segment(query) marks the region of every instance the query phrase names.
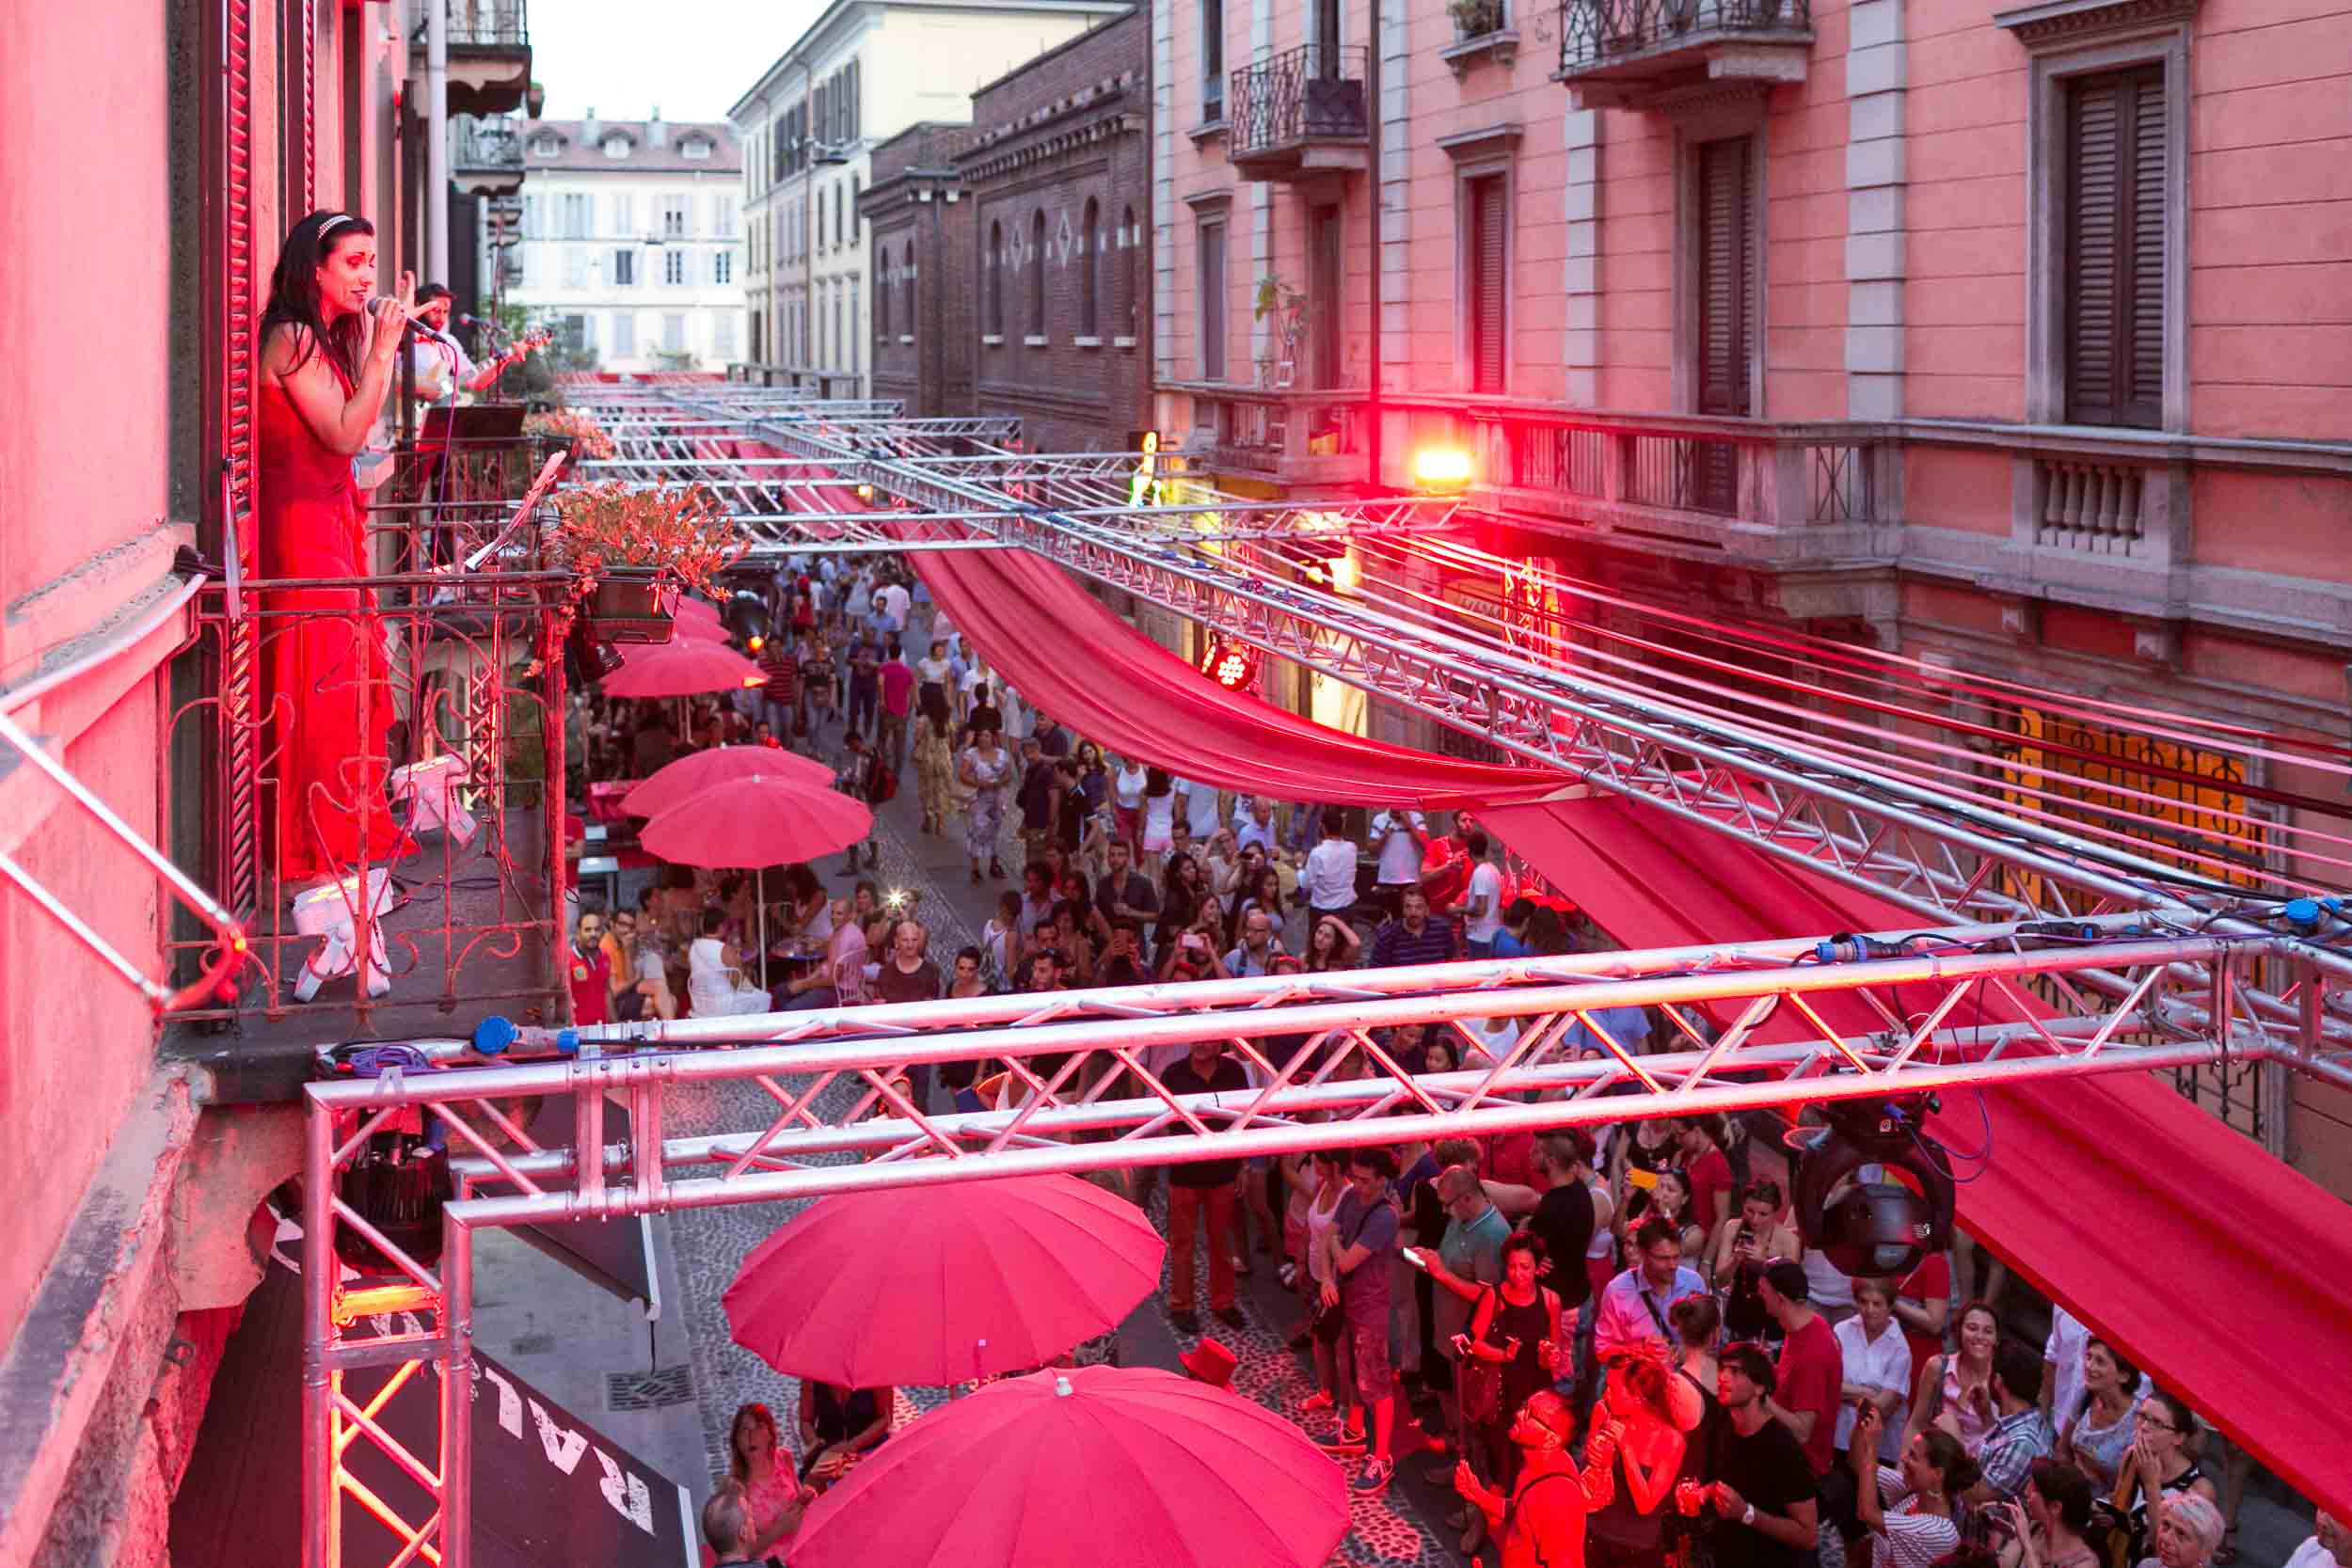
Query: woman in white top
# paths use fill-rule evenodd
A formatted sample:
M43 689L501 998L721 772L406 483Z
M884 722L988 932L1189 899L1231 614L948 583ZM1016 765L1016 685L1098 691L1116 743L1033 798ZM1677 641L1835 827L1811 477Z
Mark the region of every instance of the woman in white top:
M701 922L702 935L690 945L688 990L692 1017L745 1015L771 1010L769 993L743 976L739 954L717 935L727 921L724 910L707 909Z
M1891 1282L1880 1278L1856 1276L1852 1282L1857 1315L1836 1324L1834 1331L1843 1357L1843 1386L1834 1446L1840 1450L1849 1449L1861 1404L1874 1404L1882 1416L1879 1462L1891 1462L1899 1458L1900 1434L1905 1431L1904 1410L1913 1382L1909 1343L1893 1319Z
M1345 1427L1347 1388L1339 1378L1336 1351L1343 1309L1320 1307L1322 1287L1339 1283L1336 1262L1336 1226L1340 1203L1349 1189L1343 1154L1337 1151L1317 1150L1312 1169L1316 1187L1307 1212L1308 1266L1302 1287L1307 1298L1314 1338L1313 1350L1319 1386L1301 1405L1303 1414L1336 1407Z
M1149 774L1143 764L1129 757L1122 760L1111 782L1115 838L1125 841L1132 847L1139 845L1142 828L1142 803Z
M1172 846L1175 799L1172 778L1163 769L1148 767L1142 802L1142 826L1136 863L1143 875L1154 883L1159 880L1164 856Z

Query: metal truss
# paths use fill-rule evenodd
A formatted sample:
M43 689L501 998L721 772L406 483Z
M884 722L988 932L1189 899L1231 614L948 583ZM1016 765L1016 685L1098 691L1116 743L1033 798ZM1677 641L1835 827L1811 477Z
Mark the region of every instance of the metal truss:
M1199 1161L1940 1090L1992 1089L2040 1081L2264 1058L2314 1070L2312 1005L2298 1032L2245 1005L2244 974L2260 959L2290 957L2285 942L2132 934L2021 952L2025 932L1979 927L1906 936L1898 956L1820 962L1803 940L862 1008L750 1021L784 1042L728 1052L659 1051L310 1085L308 1090L303 1269L306 1307L304 1539L307 1562L336 1562L333 1513L348 1488L342 1446L383 1436L342 1380L361 1368L442 1363L442 1452L391 1456L439 1505L422 1521L389 1522L415 1555L455 1568L469 1562L472 1236L477 1229L767 1201L936 1181ZM437 1262L410 1257L338 1193L338 1180L373 1134L412 1111L445 1124L469 1195L445 1207ZM1504 1018L1518 1024L1514 1040L1454 1073L1413 1075L1399 1069L1388 1031ZM661 1119L669 1087L751 1085L774 1102L766 1127L707 1137L667 1139ZM954 1062L1003 1071L995 1107L935 1117L908 1097L908 1071ZM1221 1041L1250 1068L1252 1086L1227 1096L1173 1093L1160 1069L1200 1039ZM1611 1008L1656 1007L1677 1037L1675 1050L1638 1055L1613 1034ZM346 1226L377 1246L399 1273L353 1286L340 1281L334 1241ZM527 1101L570 1099L577 1141L542 1148L527 1137ZM432 1327L358 1337L358 1319L410 1310ZM617 1099L630 1117L628 1140L607 1144L604 1107ZM2124 976L2126 993L2111 998L2078 982L2093 969ZM677 1044L698 1026L668 1025L658 1043Z

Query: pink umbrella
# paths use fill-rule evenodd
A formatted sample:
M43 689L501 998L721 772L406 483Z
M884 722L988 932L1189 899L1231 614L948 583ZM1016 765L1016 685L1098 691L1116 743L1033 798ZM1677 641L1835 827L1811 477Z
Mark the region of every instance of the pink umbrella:
M640 838L643 848L666 862L709 867L758 866L814 859L862 841L871 832L872 816L868 807L829 788L813 787L803 776L787 776L780 770L724 778L667 806L648 822Z
M772 746L742 745L712 748L682 756L636 784L623 800L623 809L631 816L651 816L716 784L731 778L755 775L783 779L822 789L831 787L834 771L821 762Z
M761 685L764 679L755 664L723 646L691 636L665 644L652 645L624 653L622 667L604 678L601 689L610 696L639 698L666 698L717 692Z
M726 635L720 610L709 602L681 594L675 604L674 617L678 629L707 638L714 637L723 640Z
M788 1553L791 1568L863 1568L868 1564L955 1564L963 1568L1305 1568L1326 1562L1349 1528L1348 1495L1342 1472L1295 1425L1255 1402L1162 1370L1095 1367L1009 1379L926 1414L869 1453L811 1507Z
M841 1195L822 1199L774 1232L749 1255L723 1299L734 1339L787 1374L819 1378L842 1386L937 1386L1042 1365L1090 1336L1114 1328L1158 1284L1166 1244L1137 1207L1073 1176L1049 1175Z

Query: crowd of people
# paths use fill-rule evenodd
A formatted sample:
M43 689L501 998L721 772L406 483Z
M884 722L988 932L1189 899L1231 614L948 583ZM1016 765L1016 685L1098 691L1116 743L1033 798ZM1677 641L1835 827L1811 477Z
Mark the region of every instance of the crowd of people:
M1899 1277L1849 1277L1799 1236L1781 1148L1738 1121L1708 1116L1254 1159L1193 1161L1138 1173L1138 1195L1164 1184L1170 1262L1165 1307L1180 1335L1248 1325L1237 1281L1266 1258L1297 1306L1279 1325L1313 1369L1298 1415L1370 1494L1417 1456L1462 1502L1449 1522L1466 1552L1494 1536L1509 1564L1548 1540L1603 1568L1803 1565L2225 1568L2235 1557L2224 1513L2242 1483L2194 1411L2061 1310L2043 1344L2017 1339L1990 1303L1960 1294L1953 1259L1934 1254ZM1230 792L1110 752L1021 703L888 562L825 562L780 573L762 689L695 705L682 740L659 707L582 706L591 767L651 771L690 744L776 744L828 757L844 787L879 801L914 763L923 833L961 838L970 881L998 890L978 941L940 964L912 895L880 891L869 847L848 851L843 896L811 864L777 868L768 886L770 952L818 958L775 979L742 946L759 927L756 882L743 874L664 873L626 911L583 910L578 940L614 1016L758 1010L1568 953L1599 940L1564 903L1515 879L1467 813L1444 834L1406 803L1370 812ZM716 1549L755 1561L794 1526L814 1487L887 1432L888 1391L804 1393L796 1469L761 1406L738 1414L734 1476L705 1516ZM1518 1038L1505 1020L1375 1031L1378 1052L1406 1072L1490 1065ZM1146 1059L1169 1093L1234 1093L1254 1083L1255 1067L1208 1040ZM963 1063L907 1085L917 1102L983 1110L1020 1082L998 1063ZM1658 1021L1642 1008L1602 1009L1568 1031L1570 1053L1645 1049ZM2326 1517L2298 1568L2322 1568L2341 1535ZM1382 1070L1360 1051L1332 1059L1327 1077ZM1997 1268L1966 1257L1981 1288L1999 1289Z

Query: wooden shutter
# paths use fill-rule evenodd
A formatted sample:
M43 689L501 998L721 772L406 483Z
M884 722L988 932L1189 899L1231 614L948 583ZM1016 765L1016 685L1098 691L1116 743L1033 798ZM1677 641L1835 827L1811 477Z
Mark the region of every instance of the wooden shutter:
M1500 394L1505 390L1505 358L1504 312L1508 246L1507 202L1503 176L1494 174L1470 181L1470 353L1472 392Z
M1754 340L1751 287L1753 234L1750 198L1751 138L1741 137L1706 143L1699 149L1698 195L1698 411L1704 414L1745 417L1750 414Z
M2082 78L2069 87L2066 135L2068 175L2063 227L2067 248L2064 292L2067 417L2071 422L2154 428L2162 418L2166 109L2163 69L2158 66Z
M1222 381L1226 375L1225 226L1221 223L1205 225L1200 230L1200 346L1201 375L1205 381Z

